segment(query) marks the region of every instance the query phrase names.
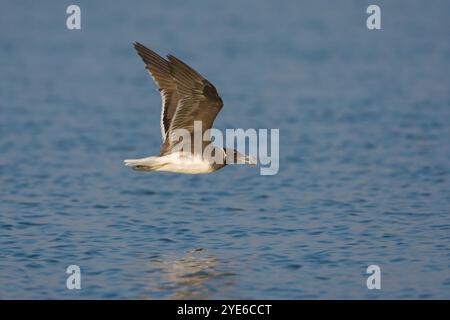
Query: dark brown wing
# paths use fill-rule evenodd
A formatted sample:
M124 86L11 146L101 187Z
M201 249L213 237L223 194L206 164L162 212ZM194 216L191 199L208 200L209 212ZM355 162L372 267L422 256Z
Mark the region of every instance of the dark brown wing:
M172 118L173 118L178 102L178 96L176 88L176 84L171 74L169 62L150 49L135 41L134 45L135 49L146 65L146 68L157 85L161 95L162 100L161 123L161 133L163 142L166 140Z
M212 84L193 69L183 62L170 54L168 57L171 77L175 80L178 94L178 105L169 127L168 141L170 145L170 137L174 130L182 128L188 130L193 135L194 121L201 121L203 133L212 127L213 122L223 106L223 102L216 89Z

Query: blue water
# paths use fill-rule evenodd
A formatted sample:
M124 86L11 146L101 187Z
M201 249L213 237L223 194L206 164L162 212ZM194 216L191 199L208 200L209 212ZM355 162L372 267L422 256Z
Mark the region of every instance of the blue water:
M159 299L174 298L270 298L275 299L334 298L378 299L383 298L450 298L450 82L449 1L198 1L160 1L76 1L82 12L82 30L69 32L65 26L67 1L2 1L0 15L0 298L68 299L93 298ZM280 170L276 176L261 176L257 167L230 166L207 176L135 172L123 166L121 160L158 154L160 97L133 48L132 41L139 41L163 54L170 52L186 61L217 86L225 104L216 121L215 128L280 128ZM365 25L367 5L377 2L382 8L382 30L370 32ZM366 289L366 268L373 263L381 267L381 290ZM66 290L67 266L75 264L81 267L81 290Z

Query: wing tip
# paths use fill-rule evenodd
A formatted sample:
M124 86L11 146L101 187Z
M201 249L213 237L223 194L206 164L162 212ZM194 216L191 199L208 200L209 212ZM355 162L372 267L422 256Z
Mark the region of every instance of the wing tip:
M142 51L147 50L149 49L144 46L144 45L137 41L134 41L133 44L134 48L139 52Z

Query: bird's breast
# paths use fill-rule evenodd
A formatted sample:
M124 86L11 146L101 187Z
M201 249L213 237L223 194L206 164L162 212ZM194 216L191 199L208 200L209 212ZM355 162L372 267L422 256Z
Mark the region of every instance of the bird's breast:
M196 174L209 173L217 170L217 167L213 165L209 162L197 157L189 156L175 153L161 158L164 164L158 171L164 171L180 173L192 174Z

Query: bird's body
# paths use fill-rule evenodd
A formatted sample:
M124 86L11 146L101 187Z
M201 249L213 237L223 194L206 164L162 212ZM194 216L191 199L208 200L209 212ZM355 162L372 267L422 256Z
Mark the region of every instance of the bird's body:
M201 122L202 132L210 129L223 104L222 100L214 86L197 72L186 64L172 55L168 55L168 61L139 43L135 43L134 47L146 65L147 69L158 87L162 100L162 108L160 121L162 138L162 144L159 156L148 157L140 159L130 159L124 161L125 165L130 166L139 171L165 171L190 174L210 173L224 167L227 163L227 159L231 159L236 162L250 163L249 158L242 155L235 150L215 147L213 153L219 161L212 161L204 157L202 152L207 144L202 144L200 152L191 147L180 149L180 143L178 134L181 130L194 140L194 122Z
M141 159L135 159L125 160L125 165L129 166L133 166L135 170L142 171L166 171L170 172L192 174L210 173L219 169L225 165L216 165L205 160L201 157L195 156L191 153L187 152L175 152L170 154L156 157L149 157Z

